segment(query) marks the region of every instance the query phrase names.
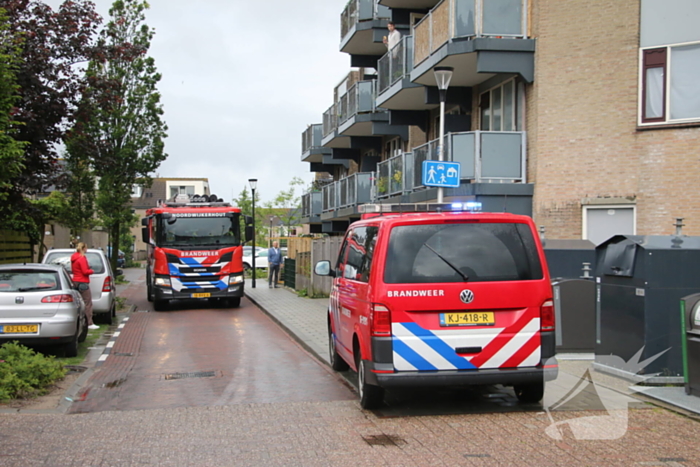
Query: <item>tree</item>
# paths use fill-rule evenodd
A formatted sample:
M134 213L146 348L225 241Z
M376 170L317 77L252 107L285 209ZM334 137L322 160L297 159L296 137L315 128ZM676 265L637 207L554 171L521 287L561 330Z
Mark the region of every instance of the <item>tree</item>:
M163 111L157 86L162 76L157 72L154 60L147 55L154 32L145 22L145 10L149 7L147 2L135 0L116 0L109 12L111 18L101 35L98 49L104 52L90 62L87 72L89 86L86 91L72 136L80 151L91 155L94 172L99 179L99 188L96 202L101 219L109 231L112 244L118 243L122 230L133 217L131 211L131 193L135 184L149 185L152 181L149 175L167 158L164 149L167 127L162 119ZM112 265L116 266L118 249L112 248Z
M19 87L16 82L16 74L20 65L20 37L10 32L7 14L4 9L0 9L0 165L3 169L0 173L0 204L7 203L12 185L12 180L20 174L23 168L24 149L27 143L15 139L17 121L14 116L15 106L19 98Z
M66 130L73 120L73 115L83 87L82 72L76 65L87 61L95 51L96 30L101 21L100 16L95 12L93 3L86 0L65 1L57 11L37 0L0 0L0 7L7 11L9 22L9 34L22 37L21 59L17 65L16 82L20 99L16 102L12 117L17 123L13 137L25 144L21 164L14 165L3 181L2 191L5 202L0 203L0 222L6 227L26 232L35 241L44 227L35 225L35 220L44 216L35 211L42 207L30 202L26 196L46 191L47 187L62 188L66 178L58 161L57 147L62 141Z
M287 228L288 233L293 225L297 225L302 216L301 199L301 193L297 196L297 188L305 185L304 181L297 177L295 177L290 181L288 190L281 190L270 204L270 207L274 209L274 213L284 224Z

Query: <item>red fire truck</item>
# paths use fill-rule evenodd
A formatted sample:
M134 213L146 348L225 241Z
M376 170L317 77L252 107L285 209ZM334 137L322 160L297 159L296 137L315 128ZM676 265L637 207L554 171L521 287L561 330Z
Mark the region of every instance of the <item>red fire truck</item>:
M148 247L147 270L147 299L153 302L155 311L163 311L171 299L197 299L226 300L230 306L238 307L244 292L244 271L242 261L243 240L241 236L241 209L224 202L215 196L179 195L172 201L168 201L148 210L142 221L142 236ZM252 238L252 218L245 216L245 242Z

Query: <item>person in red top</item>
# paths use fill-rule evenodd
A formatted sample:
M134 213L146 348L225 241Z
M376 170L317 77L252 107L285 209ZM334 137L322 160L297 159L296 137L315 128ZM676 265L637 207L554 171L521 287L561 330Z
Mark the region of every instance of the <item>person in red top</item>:
M95 272L90 268L85 254L87 247L86 243L81 242L77 244L76 251L71 257L73 280L76 284L85 304L85 312L88 323L88 329L99 329L99 327L93 323L93 307L91 291L89 286L90 280L89 276Z

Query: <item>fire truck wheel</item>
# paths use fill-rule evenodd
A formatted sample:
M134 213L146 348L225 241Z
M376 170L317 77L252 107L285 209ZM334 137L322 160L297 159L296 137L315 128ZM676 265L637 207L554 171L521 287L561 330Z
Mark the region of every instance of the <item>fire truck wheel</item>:
M538 383L533 383L514 386L514 391L520 402L527 403L536 403L541 401L543 397L544 393L544 382L536 382Z
M237 308L240 307L241 299L240 297L234 297L232 298L228 298L228 303L229 307L233 308Z
M168 304L168 300L155 300L154 303L154 310L157 311L166 311Z
M360 399L360 404L363 409L370 410L378 408L382 404L384 393L384 389L380 387L368 384L365 381L365 366L360 352L358 348L356 354L356 363L358 370L358 388Z
M332 369L336 371L346 371L349 369L349 365L338 355L335 343L335 339L333 337L330 321L329 319L328 326L328 333L329 349L330 361Z

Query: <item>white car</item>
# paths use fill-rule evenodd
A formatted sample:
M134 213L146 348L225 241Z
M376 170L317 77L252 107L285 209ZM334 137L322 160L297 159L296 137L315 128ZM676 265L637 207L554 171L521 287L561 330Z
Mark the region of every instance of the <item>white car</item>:
M116 303L115 278L108 259L103 251L99 249L87 249L86 256L89 266L94 272L90 277L90 288L92 296L93 306L93 320L95 323L112 324L112 318L116 316ZM72 274L71 256L75 253L75 249L52 249L47 252L41 263L50 264L58 264L63 266L69 274Z
M255 258L255 269L268 269L268 249L258 249ZM250 271L252 268L252 262L253 260L251 252L253 250L245 251L244 249L244 256L242 257L243 265L245 271Z
M83 300L64 268L56 265L24 263L0 265L0 344L14 340L24 345L57 346L63 357L75 357L78 352L78 343L84 341L88 332Z

